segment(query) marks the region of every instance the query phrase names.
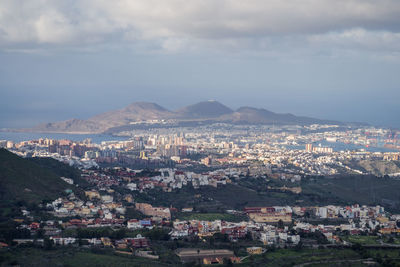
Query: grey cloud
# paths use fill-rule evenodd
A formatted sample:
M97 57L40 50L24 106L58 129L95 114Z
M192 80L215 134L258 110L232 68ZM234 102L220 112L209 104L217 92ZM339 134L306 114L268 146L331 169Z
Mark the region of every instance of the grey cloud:
M149 0L145 1L125 0L102 1L94 0L67 1L33 0L21 1L5 0L0 3L0 48L9 49L21 45L26 49L49 45L56 46L89 46L105 43L138 43L147 44L157 43L160 49L173 52L183 49L201 49L203 45L207 47L213 45L266 48L273 47L274 40L291 43L291 38L300 38L301 41L319 44L330 41L339 46L351 46L356 42L364 42L364 47L380 45L370 38L360 38L355 34L345 35L357 29L365 30L367 36L373 36L377 31L384 40L391 38L389 47L399 44L398 35L400 28L400 2L396 0L309 0L301 1L279 0L253 0L245 1L223 0L194 0L190 1L176 0ZM383 43L382 48L387 49L388 45Z
M387 31L367 31L364 29L359 28L355 28L341 32L332 32L327 34L313 35L308 37L308 41L312 44L330 46L346 48L352 48L360 50L368 50L374 52L384 51L387 52L392 52L396 53L400 52L400 33L396 33Z

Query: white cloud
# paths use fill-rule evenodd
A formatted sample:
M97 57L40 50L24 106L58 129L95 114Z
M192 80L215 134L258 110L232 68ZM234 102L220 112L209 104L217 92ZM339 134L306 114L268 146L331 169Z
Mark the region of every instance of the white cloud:
M204 47L224 47L266 50L272 47L289 46L293 40L312 44L345 46L369 49L391 49L399 45L400 19L400 2L396 0L268 0L250 0L246 1L228 0L143 0L76 0L72 1L28 0L24 1L4 0L0 3L0 47L10 49L22 45L24 49L39 48L44 45L65 46L85 46L94 44L143 43L148 42L158 44L159 49L169 51L178 51L184 49L200 49Z

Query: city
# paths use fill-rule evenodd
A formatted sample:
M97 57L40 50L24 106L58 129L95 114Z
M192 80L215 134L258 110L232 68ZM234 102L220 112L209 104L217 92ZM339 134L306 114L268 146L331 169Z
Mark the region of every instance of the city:
M122 0L104 1L0 0L0 266L182 267L218 266L257 267L400 267L400 0L253 0L249 1L215 0Z
M24 158L50 158L79 170L71 177L60 177L69 187L56 198L33 208L27 203L20 203L18 218L14 218L18 238L11 239L14 244L31 244L60 247L66 246L110 249L116 253L136 256L171 264L195 262L202 264L227 263L246 263L249 255L260 255L276 249L336 248L353 250L356 244L376 249L400 249L400 206L397 189L393 196L375 189L376 184L380 187L399 185L400 171L398 132L383 128L328 125L246 126L217 123L198 127L153 128L123 133L128 136L120 141L104 141L94 144L89 137L81 141L45 139L21 141L1 140L0 146ZM366 194L375 198L341 196L339 187L327 195L310 195L309 189L318 181L326 182L330 179L347 180L354 176L354 184L370 180ZM172 246L167 254L161 254L158 246L164 243ZM235 194L238 199L228 199ZM355 188L350 188L350 194L354 193Z

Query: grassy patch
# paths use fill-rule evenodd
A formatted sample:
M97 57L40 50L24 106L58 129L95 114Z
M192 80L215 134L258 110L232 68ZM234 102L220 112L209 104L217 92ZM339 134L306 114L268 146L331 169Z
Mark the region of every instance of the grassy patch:
M376 245L380 244L378 241L379 237L375 236L349 236L351 235L342 237L342 239L348 242L350 242L354 244L367 245Z
M400 250L398 249L369 249L368 252L371 257L376 258L378 255L383 257L384 258L399 258L400 260Z
M280 249L273 251L267 251L264 255L254 256L248 258L243 262L243 266L250 265L262 264L262 266L292 266L296 264L325 261L334 260L356 259L360 258L358 253L350 249L319 249L315 250L311 249L303 249L298 251L293 249Z
M107 252L107 254L99 254L93 253L87 250L79 250L72 248L65 248L47 251L45 250L34 248L20 248L5 252L0 252L1 266L13 265L17 264L21 266L151 266L166 266L159 262L134 256L116 255L111 252Z

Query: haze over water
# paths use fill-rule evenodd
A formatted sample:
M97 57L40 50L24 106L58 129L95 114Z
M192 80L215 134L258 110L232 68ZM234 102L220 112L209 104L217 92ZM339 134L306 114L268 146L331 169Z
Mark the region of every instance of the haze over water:
M400 127L400 106L397 101L400 97L400 52L400 6L397 0L380 2L355 0L345 1L312 0L306 3L289 1L253 1L241 4L229 1L187 1L183 9L179 1L157 1L153 3L134 1L127 3L118 0L110 2L75 1L68 3L49 1L1 1L0 12L0 127L29 127L41 123L77 118L85 119L98 113L121 108L135 101L156 102L171 110L204 100L215 99L230 107L253 106L274 111L334 120L368 122L373 124Z

